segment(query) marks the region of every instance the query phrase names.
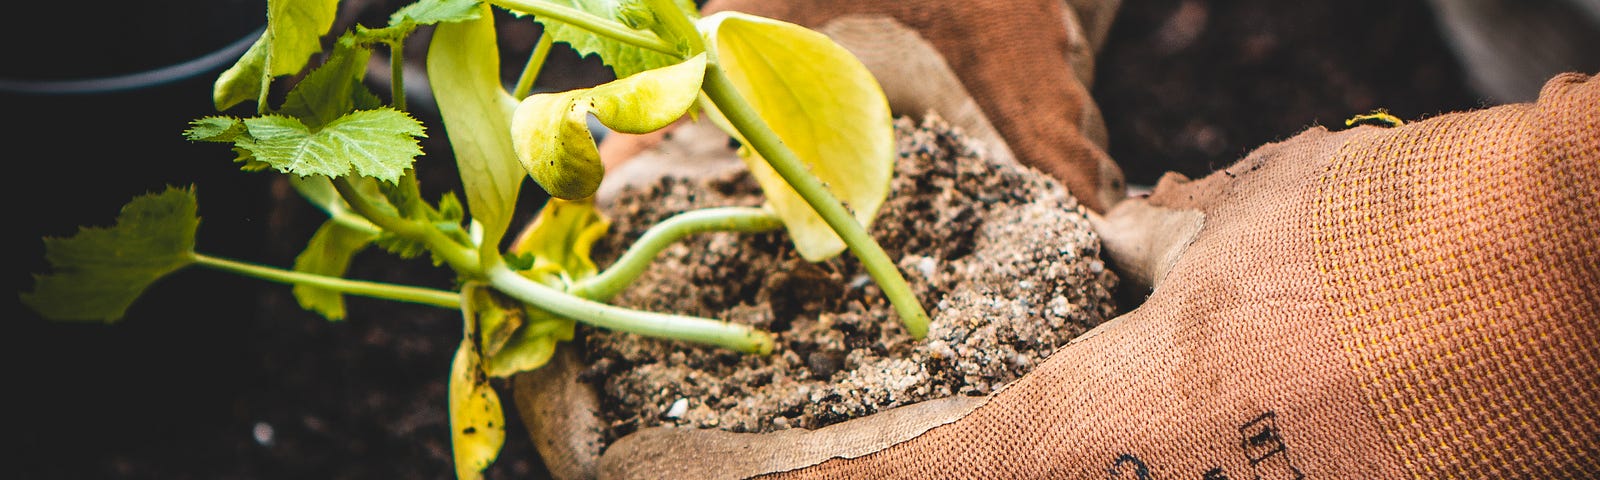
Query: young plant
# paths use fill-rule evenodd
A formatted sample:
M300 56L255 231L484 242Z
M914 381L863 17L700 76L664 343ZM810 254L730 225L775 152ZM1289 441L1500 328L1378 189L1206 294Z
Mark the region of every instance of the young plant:
M925 336L928 317L893 263L865 230L888 193L894 151L888 105L875 80L853 56L820 34L789 23L729 12L700 19L692 3L672 0L423 0L395 11L384 27L358 26L331 39L332 48L289 89L279 106L268 105L272 82L301 73L321 51L338 6L337 0L269 0L266 33L215 84L213 97L219 112L253 100L258 114L247 118L215 116L195 120L185 134L192 141L230 144L243 170L284 173L302 196L329 215L289 270L206 255L195 250L196 198L193 188L172 188L136 198L123 208L113 228L84 228L74 237L45 239L52 274L41 275L21 300L48 318L115 322L150 284L191 264L292 285L300 306L336 321L346 316L343 295L358 295L462 310L465 331L452 365L448 394L457 476L475 478L494 460L505 437L503 411L489 380L536 369L548 361L559 342L572 338L576 323L766 355L774 347L770 333L717 320L619 308L605 303L635 279L661 250L690 234L711 231L756 232L785 228L803 258L820 262L850 249L880 286L911 336ZM761 208L714 208L681 213L654 226L603 272L589 259L589 248L609 227L591 200L605 172L586 122L590 114L615 131L646 134L700 111L742 143L740 154L768 197ZM407 112L403 75L394 74L388 102L365 88L366 64L374 48L388 48L395 72L402 67L404 39L424 25L434 29L427 57L428 78L464 185L465 206L452 193L432 202L422 198L414 166L426 128ZM457 273L459 290L448 291L342 278L354 254L374 246L408 259L423 255ZM619 79L590 89L527 95L553 41L602 57ZM545 32L512 93L501 84L493 7L534 19ZM512 215L525 174L552 196L532 225L508 241Z

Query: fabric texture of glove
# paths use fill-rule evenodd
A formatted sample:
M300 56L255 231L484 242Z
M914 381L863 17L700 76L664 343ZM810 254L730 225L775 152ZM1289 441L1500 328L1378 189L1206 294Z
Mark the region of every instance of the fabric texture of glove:
M767 472L778 478L1218 478L1585 477L1600 469L1600 299L1600 223L1600 80L1571 73L1551 79L1536 102L1451 114L1392 128L1366 126L1335 132L1316 127L1281 143L1263 146L1230 167L1195 182L1169 175L1148 198L1121 203L1108 217L1142 208L1200 212L1204 222L1142 306L1074 340L1030 373L960 419L890 447L854 458L838 458L799 470ZM653 476L662 471L723 476L731 456L764 449L759 435L701 443L696 431L670 431L617 442L600 461L602 474Z

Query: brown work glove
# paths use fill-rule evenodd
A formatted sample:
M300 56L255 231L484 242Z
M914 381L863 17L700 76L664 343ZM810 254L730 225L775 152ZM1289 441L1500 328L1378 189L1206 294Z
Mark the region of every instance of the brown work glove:
M1446 115L1391 128L1365 126L1334 132L1315 127L1281 143L1265 145L1228 168L1196 181L1169 175L1148 198L1122 202L1098 223L1107 251L1133 278L1156 285L1144 305L1079 337L1018 381L985 399L924 402L820 429L751 434L658 427L637 432L614 443L600 460L600 478L739 478L764 475L813 478L989 478L1092 477L1147 478L1580 478L1600 470L1600 154L1600 79L1571 73L1551 79L1536 102Z

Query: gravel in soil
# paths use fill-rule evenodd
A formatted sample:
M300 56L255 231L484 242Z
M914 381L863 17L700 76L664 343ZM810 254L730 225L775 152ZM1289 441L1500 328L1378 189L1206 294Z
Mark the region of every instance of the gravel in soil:
M1100 244L1081 207L1059 183L1034 169L994 161L933 115L918 125L904 116L895 123L899 152L891 194L869 230L899 267L932 317L928 338L916 341L907 334L882 293L848 252L820 264L801 260L783 232L760 234L715 233L696 236L663 252L649 270L614 302L630 308L703 316L749 324L777 334L777 347L770 356L753 356L710 347L596 330L587 331L588 379L601 388L608 442L643 427L671 425L753 432L820 427L897 406L954 395L985 395L1020 377L1059 346L1115 314L1112 293L1118 280L1100 258ZM648 226L675 213L703 207L761 204L760 190L743 170L722 177L694 180L669 176L645 188L624 191L606 212L614 219L613 234L595 247L595 258L604 266L641 235Z

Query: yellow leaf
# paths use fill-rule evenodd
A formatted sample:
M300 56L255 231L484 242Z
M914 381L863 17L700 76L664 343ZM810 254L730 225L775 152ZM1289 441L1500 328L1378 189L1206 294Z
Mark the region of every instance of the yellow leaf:
M463 313L468 322L476 322L479 344L476 367L491 378L508 378L516 373L535 370L548 362L558 342L573 339L575 323L504 296L487 287L471 286L462 290L464 306Z
M430 84L450 141L472 216L483 226L484 234L480 254L486 259L498 251L500 240L509 226L522 181L522 171L506 133L517 102L501 85L499 53L490 6L486 3L478 6L479 16L474 20L442 23L435 28L429 48L427 65Z
M454 459L458 479L481 479L483 471L496 459L505 439L504 416L500 400L481 367L481 357L477 344L477 332L471 291L480 287L470 285L463 289L463 310L465 321L464 337L454 357L448 387L449 411Z
M687 112L698 95L706 64L706 57L702 54L678 64L646 71L592 88L529 96L517 106L511 122L511 138L518 158L531 177L554 197L575 200L592 196L597 189L604 172L594 140L588 130L587 115L593 113L600 122L611 129L627 133L646 133L665 127Z
M794 24L735 12L720 12L698 21L713 61L723 69L736 88L777 135L851 212L864 227L869 225L888 194L895 153L891 114L880 84L853 54L822 34ZM842 240L786 182L759 155L745 147L740 153L775 211L782 218L800 254L811 262L826 260L845 249ZM737 137L725 118L708 107L712 119Z
M612 222L597 210L591 200L572 201L558 199L550 199L541 210L532 227L525 230L510 248L514 253L535 255L534 271L552 271L561 277L559 283L533 278L548 285L564 289L572 283L595 275L598 269L589 256L594 243L603 238Z

